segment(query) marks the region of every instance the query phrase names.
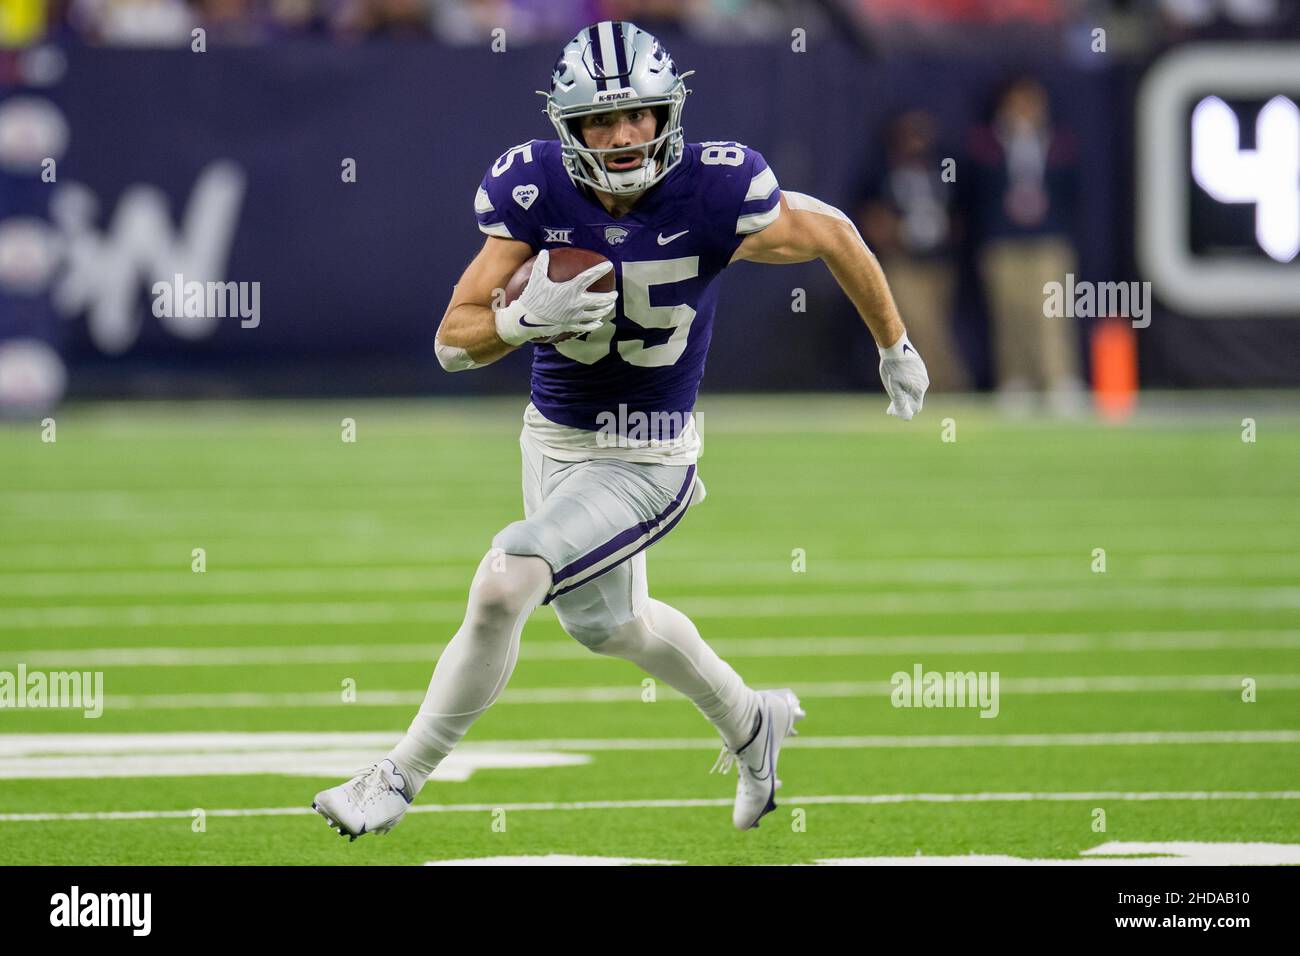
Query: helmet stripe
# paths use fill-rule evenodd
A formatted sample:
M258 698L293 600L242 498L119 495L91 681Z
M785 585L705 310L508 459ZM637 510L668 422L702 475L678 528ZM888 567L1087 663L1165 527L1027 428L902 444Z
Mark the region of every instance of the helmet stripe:
M625 76L629 74L630 70L628 63L623 21L615 21L613 24L615 53L616 57L617 71L620 76Z
M598 34L598 25L586 29L586 39L592 54L592 60L597 76L598 89L603 89L602 82L598 77L604 73L604 61Z
M613 24L608 21L603 21L598 25L601 53L601 61L606 76L611 75L611 71L618 69L617 63L619 58L615 48ZM612 88L610 79L601 79L601 90L608 90Z

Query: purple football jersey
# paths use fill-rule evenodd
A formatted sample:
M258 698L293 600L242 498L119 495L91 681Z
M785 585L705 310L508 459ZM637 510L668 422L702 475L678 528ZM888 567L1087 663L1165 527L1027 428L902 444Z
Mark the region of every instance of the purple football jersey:
M595 197L577 187L564 170L559 141L534 140L503 153L485 176L474 203L479 227L486 234L526 242L535 250L577 247L600 252L613 262L619 295L615 318L597 331L556 345L534 345L530 399L548 420L573 427L599 431L597 416L620 413L670 413L661 420L684 423L696 400L711 334L717 295L716 280L746 235L763 229L778 217L780 193L776 178L759 152L734 142L687 144L681 162L622 218L613 218Z

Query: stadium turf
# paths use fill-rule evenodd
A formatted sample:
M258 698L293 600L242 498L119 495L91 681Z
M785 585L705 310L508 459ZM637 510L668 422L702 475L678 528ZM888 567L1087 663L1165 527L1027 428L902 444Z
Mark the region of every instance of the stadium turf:
M702 402L707 499L649 553L650 593L681 608L754 687L794 687L809 714L782 758L780 806L755 832L737 833L728 822L735 779L707 773L719 742L693 706L626 663L592 655L563 634L548 608L533 615L510 687L391 835L347 843L308 809L312 795L386 752L418 705L439 648L457 625L471 571L497 529L519 515L518 401L461 402L72 406L57 414L57 442L43 443L37 422L0 427L0 671L102 671L107 702L96 720L76 710L0 708L0 864L389 863L556 854L699 863L806 863L825 859L989 854L1070 860L1109 841L1300 844L1300 413L1288 396L1233 395L1191 408L1179 397L1123 426L998 418L980 402L933 397L913 424L883 417L883 398L725 397ZM997 716L972 708L892 707L891 675L922 670L998 673ZM1256 418L1258 441L1242 442L1242 418ZM342 419L356 420L356 442L341 441ZM192 571L195 549L204 548L206 572ZM954 420L957 441L943 442L944 419Z

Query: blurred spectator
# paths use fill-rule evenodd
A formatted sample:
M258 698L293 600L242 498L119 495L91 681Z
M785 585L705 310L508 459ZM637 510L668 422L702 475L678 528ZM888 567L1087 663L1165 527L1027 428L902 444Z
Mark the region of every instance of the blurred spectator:
M1018 0L1012 3L1005 0L858 0L864 15L882 20L911 20L921 22L964 22L987 23L1018 21L1050 23L1058 22L1063 16L1070 0Z
M191 0L197 15L198 24L206 30L208 42L223 46L260 43L271 37L271 21L268 9L254 7L254 0Z
M1046 318L1043 287L1048 282L1063 282L1077 267L1072 237L1077 164L1074 136L1052 124L1048 92L1039 80L1025 75L1006 84L997 97L990 124L973 130L966 179L970 224L977 243L977 259L992 322L996 387L1007 408L1021 406L1031 391L1046 390L1055 410L1068 413L1080 407L1083 399L1077 336L1073 318Z
M1039 47L1068 31L1084 36L1099 23L1113 33L1116 50L1201 38L1294 36L1300 28L1300 0L1015 0L755 0L0 0L0 48L29 44L43 32L56 33L66 27L72 35L95 45L182 46L194 25L202 25L217 42L245 44L327 32L346 38L377 36L436 36L455 45L485 43L494 28L505 28L510 43L551 43L571 37L581 26L603 19L629 19L656 33L687 33L725 43L787 36L791 23L830 31L883 49L898 50L918 46L983 53L990 45Z
M0 47L21 45L66 26L71 35L87 43L101 45L178 46L187 43L191 28L203 25L210 39L227 44L262 43L311 34L329 34L345 40L379 36L436 37L453 44L485 44L495 28L505 29L507 44L553 43L570 38L582 27L602 19L631 19L653 32L683 31L737 41L785 34L790 11L800 10L800 22L814 21L829 8L822 0L0 0Z
M835 12L826 5L772 0L708 0L690 4L685 15L685 26L692 35L715 42L740 43L779 36L788 38L791 26L797 24L812 33L825 28L828 13Z
M1250 37L1265 38L1288 21L1294 21L1295 0L1159 0L1157 5L1171 39L1245 38Z
M934 390L955 391L970 389L971 380L951 330L957 275L955 256L955 223L951 208L954 186L941 180L942 158L938 150L936 121L929 113L918 109L899 114L888 125L885 138L886 162L883 172L869 185L858 219L865 238L879 258L910 336L925 358Z
M401 38L425 38L433 35L430 17L431 10L426 0L355 0L341 18L339 22L343 32L355 36Z
M268 16L274 36L279 37L287 37L313 35L328 33L330 28L328 15L329 9L337 5L337 0L268 0Z
M436 34L447 42L466 45L481 45L487 43L494 28L504 28L508 45L565 40L575 34L579 28L604 18L601 0L432 0L432 22Z
M1193 41L1220 40L1273 40L1300 36L1300 0L1081 0L1076 10L1074 27L1086 45L1091 30L1100 24L1108 31L1108 53L1150 54L1156 48Z
M693 7L703 6L708 4L687 0L602 0L603 14L610 18L631 20L640 24L644 23L647 30L654 32L652 24L679 23L686 19Z
M959 50L978 55L991 49L1004 50L1010 47L1049 48L1059 36L1070 8L1076 0L900 0L830 0L850 5L874 37L877 49L892 51L925 48L949 52Z
M73 0L69 12L69 18L74 29L89 42L119 46L184 46L190 43L190 32L198 23L198 17L183 0Z

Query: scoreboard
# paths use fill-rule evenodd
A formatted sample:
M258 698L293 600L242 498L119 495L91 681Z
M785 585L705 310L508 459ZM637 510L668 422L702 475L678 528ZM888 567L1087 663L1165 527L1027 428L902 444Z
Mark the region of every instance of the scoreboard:
M1162 301L1183 314L1209 317L1300 316L1300 44L1185 46L1158 61L1144 79L1137 99L1136 250L1139 268Z

